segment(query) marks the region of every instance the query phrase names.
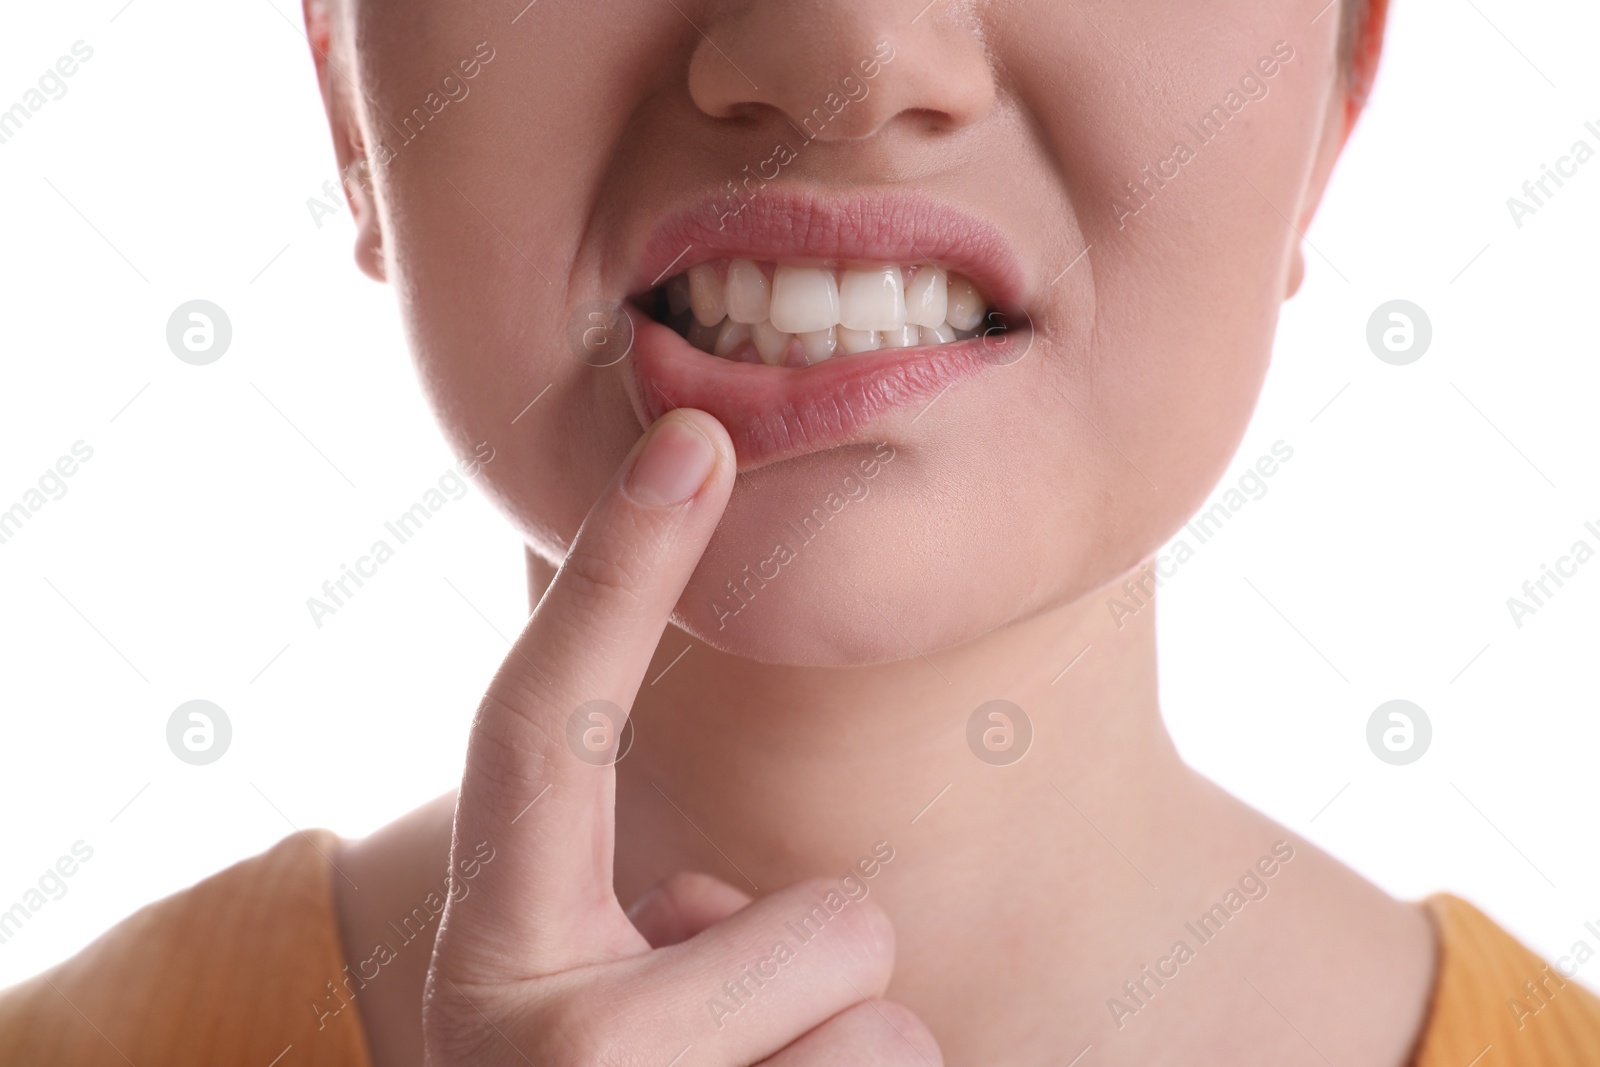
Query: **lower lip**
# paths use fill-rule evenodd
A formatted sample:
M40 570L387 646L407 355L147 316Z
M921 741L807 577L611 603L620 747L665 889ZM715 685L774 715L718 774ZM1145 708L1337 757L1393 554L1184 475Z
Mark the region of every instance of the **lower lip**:
M872 430L885 416L902 409L922 410L949 387L994 365L984 337L930 348L893 349L839 356L805 368L787 368L733 361L699 351L673 330L630 307L635 326L628 379L630 396L642 427L647 428L665 412L680 407L703 410L717 418L730 433L741 472L789 458L851 444L876 443L884 438Z

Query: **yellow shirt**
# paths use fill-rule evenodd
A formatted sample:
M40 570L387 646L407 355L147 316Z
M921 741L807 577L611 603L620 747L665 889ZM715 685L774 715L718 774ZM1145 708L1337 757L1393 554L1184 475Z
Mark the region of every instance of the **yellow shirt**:
M0 993L0 1064L33 1067L171 1067L208 1064L260 1067L371 1067L358 1008L361 977L349 971L339 941L328 863L337 839L330 831L316 830L286 838L270 850L135 913L76 956L45 973ZM1592 1067L1600 1063L1600 998L1566 979L1466 902L1442 893L1426 900L1439 934L1438 969L1429 1013L1411 1067Z

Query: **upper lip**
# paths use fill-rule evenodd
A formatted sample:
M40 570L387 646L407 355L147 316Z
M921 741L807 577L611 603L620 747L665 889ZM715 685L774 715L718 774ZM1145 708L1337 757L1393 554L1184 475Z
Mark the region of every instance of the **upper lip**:
M712 198L666 217L647 234L628 291L638 296L702 262L723 258L747 258L765 261L804 260L906 263L928 262L970 278L994 310L1020 310L1024 297L1023 273L1014 249L997 228L967 213L914 194L850 194L825 197L804 191L763 189L733 214L741 202L728 197Z

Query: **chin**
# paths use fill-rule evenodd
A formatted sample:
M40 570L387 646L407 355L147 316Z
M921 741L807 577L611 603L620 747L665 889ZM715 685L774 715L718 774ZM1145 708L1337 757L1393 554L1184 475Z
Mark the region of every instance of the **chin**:
M672 622L695 638L720 651L764 664L804 667L859 667L907 660L971 642L1043 606L1029 601L1038 591L1037 571L1025 566L1026 552L1004 560L979 550L987 533L935 520L913 504L915 488L903 484L895 494L859 481L856 498L838 495L828 504L804 506L802 501L825 500L829 476L804 467L838 469L841 459L831 455L771 469L761 487L739 490L679 601ZM791 479L804 489L792 492L772 483Z
M930 601L928 576L896 572L906 561L885 553L845 558L842 553L820 551L787 564L774 579L758 584L755 569L745 573L741 553L709 553L689 583L673 617L675 624L697 639L722 652L763 664L802 667L860 667L905 660L978 638L988 629L978 617L947 618L948 606ZM733 579L738 595L727 587Z

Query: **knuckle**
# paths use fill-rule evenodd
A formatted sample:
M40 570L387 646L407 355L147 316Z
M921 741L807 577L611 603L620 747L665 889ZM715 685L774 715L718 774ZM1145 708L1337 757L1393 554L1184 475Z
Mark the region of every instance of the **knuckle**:
M547 704L549 698L530 690L520 693L508 693L499 679L488 696L468 741L469 759L474 769L475 785L490 797L520 806L549 780L549 765L559 754L558 746L565 738L554 733Z
M644 575L638 556L622 551L605 551L587 547L580 541L569 554L562 565L560 580L564 580L566 590L579 610L614 609L619 602L626 604L637 599ZM606 548L617 548L614 542Z

